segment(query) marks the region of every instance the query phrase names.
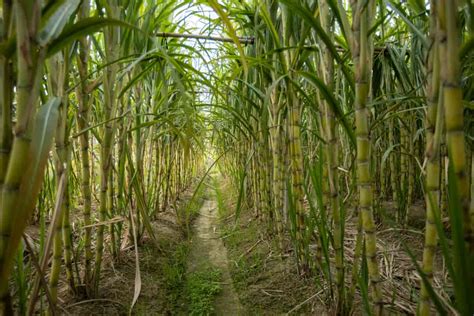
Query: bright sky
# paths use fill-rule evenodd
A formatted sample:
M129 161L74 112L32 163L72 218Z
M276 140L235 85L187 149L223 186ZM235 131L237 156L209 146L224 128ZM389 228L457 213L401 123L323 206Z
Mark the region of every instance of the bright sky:
M213 25L210 21L218 18L218 15L209 7L202 5L193 5L176 15L176 21L183 20L182 25L191 34L195 34L211 36L222 36L221 28L209 29L209 25ZM204 60L198 57L193 58L193 67L202 72L209 74L213 72L211 60L218 58L218 50L217 52L218 43L206 40L185 39L186 44L197 48L204 58ZM199 100L204 103L211 103L211 95L206 87L200 87L200 93L198 96Z

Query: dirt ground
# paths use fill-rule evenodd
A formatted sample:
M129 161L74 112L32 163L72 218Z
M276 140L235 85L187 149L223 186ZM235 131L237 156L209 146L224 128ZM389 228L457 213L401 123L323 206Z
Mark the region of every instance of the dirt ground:
M158 244L145 236L138 250L139 255L141 279L142 283L140 295L137 302L132 311L132 315L174 315L185 310L186 298L180 294L184 287L184 278L189 241L183 228L179 223L174 209L170 208L164 212L158 214L157 219L152 222L152 226L158 241ZM133 246L121 251L118 260L114 262L108 255L101 275L100 288L100 297L96 299L76 301L67 294L67 289L64 285L60 295L63 299L62 313L72 315L128 315L134 293L135 277L135 252ZM183 205L190 197L192 192L187 192L181 202Z
M294 255L290 250L282 256L278 255L279 250L274 240L268 237L268 229L254 217L251 211L243 209L236 222L232 212L221 214L223 235L231 263L231 273L241 302L252 314L263 315L293 314L298 315L334 315L334 303L329 294L328 286L317 277L311 279L303 277L296 270ZM416 315L419 288L421 280L412 259L407 253L406 248L411 249L416 259L421 262L424 236L422 231L424 218L423 202L415 202L410 212L409 224L406 228L400 229L379 223L377 232L380 272L384 281L382 285L386 302L386 312L390 315ZM346 288L351 287L350 277L357 233L356 214L349 212L346 223L346 231L344 244L346 265ZM444 262L439 250L435 262L434 284L443 299L447 300L452 289L441 285L450 283L446 274L441 273ZM358 315L363 314L363 306L359 292L355 293L353 314ZM235 196L224 195L223 205L225 210L235 210ZM387 202L382 205L388 213L393 210L394 205ZM231 191L228 183L224 179L221 190L225 192ZM292 249L289 236L285 236L286 245ZM310 249L315 249L316 244L310 244ZM334 254L330 253L332 259Z
M283 255L279 255L275 241L268 237L265 225L254 218L250 211L244 209L236 222L232 212L235 208L236 199L232 194L228 183L224 180L219 182L223 197L221 216L221 222L222 238L228 250L231 274L241 302L250 315L280 315L284 314L303 315L327 314L320 296L316 295L320 290L314 280L300 276L296 268L293 253L289 252Z
M234 289L232 279L229 270L229 263L227 255L227 251L220 237L219 229L217 225L217 205L215 200L211 195L210 199L205 201L202 207L199 215L194 224L194 235L190 244L191 248L188 261L188 273L194 273L206 269L210 266L215 267L221 271L221 290L215 299L214 304L214 311L216 315L245 315L245 312Z
M269 237L267 227L255 218L250 210L243 210L236 222L235 213L236 197L227 181L220 179L215 181L214 194L209 188L200 211L192 226L191 240L187 237L172 208L161 214L152 224L159 241L158 246L149 239L145 239L139 248L142 285L140 296L132 314L137 315L188 315L185 281L186 276L210 265L217 267L222 273L221 290L214 302L214 314L219 315L333 315L333 303L323 278L301 276L296 269L294 254L289 250L281 256L274 238ZM379 224L377 237L380 256L380 266L385 297L391 298L386 304L388 315L415 315L420 279L411 259L403 248L407 245L418 250L415 254L417 258L421 256L423 236L418 217L420 212L419 205L414 206L412 224L404 229L396 229ZM67 294L65 285L60 295L63 314L78 315L128 315L134 291L135 269L135 254L133 248L122 250L119 261L113 262L108 258L102 273L101 288L101 297L94 300L74 301ZM346 224L345 249L347 266L346 281L348 286L357 231L355 214L349 212ZM363 307L360 296L356 293L354 314L361 314ZM446 275L435 273L434 285L447 284ZM441 289L442 297L448 297L450 288ZM443 262L438 255L436 262L440 272ZM286 236L287 249L291 249L290 238ZM391 203L382 206L390 211Z

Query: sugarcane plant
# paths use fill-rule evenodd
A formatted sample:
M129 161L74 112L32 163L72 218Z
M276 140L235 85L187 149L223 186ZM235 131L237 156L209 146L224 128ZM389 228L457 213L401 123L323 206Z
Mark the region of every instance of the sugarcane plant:
M178 207L183 194L204 171L208 153L217 158L214 163L236 192L235 222L244 211L250 213L281 260L292 257L295 272L320 287L320 299L335 314L435 313L473 314L474 274L470 268L474 263L473 138L474 5L469 1L441 0L367 0L163 1L39 1L5 0L0 5L0 314L59 312L66 290L73 299L98 299L101 295L105 266L120 262L122 252L132 248L136 255L136 294L131 304L131 312L140 292L139 243L149 240L159 246L159 233L151 223L165 211L174 210L184 232L191 235L190 214ZM393 232L409 260L414 282L404 275L401 282L388 272L403 258L393 255L386 233ZM404 241L412 232L424 238L416 248ZM396 290L396 281L413 287L409 294ZM27 226L39 227L39 237L31 236ZM193 17L205 22L202 28L196 26Z

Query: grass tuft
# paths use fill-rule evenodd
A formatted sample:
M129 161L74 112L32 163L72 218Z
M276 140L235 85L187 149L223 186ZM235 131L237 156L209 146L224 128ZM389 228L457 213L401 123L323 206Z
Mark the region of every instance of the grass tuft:
M189 298L189 315L208 315L212 313L214 309L213 304L214 298L220 293L221 289L220 281L221 281L222 274L220 270L213 267L206 268L208 269L193 273L188 276L187 289L187 295Z

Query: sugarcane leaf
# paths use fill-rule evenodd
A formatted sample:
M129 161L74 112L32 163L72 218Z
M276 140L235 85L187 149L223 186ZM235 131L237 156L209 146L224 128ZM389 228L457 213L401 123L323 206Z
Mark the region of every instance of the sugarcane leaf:
M189 207L194 201L200 188L204 181L208 176L211 171L218 162L226 153L227 152L224 152L214 160L212 164L207 168L206 172L205 172L196 186L192 195L187 204L187 207Z
M223 22L226 28L229 35L235 44L238 50L244 71L247 72L248 70L248 65L245 57L245 53L236 34L236 32L228 15L223 9L223 8L217 1L213 0L207 0L208 3L215 12L219 15Z
M402 10L399 6L395 5L392 0L385 0L385 3L401 18L414 33L414 34L418 36L424 46L426 47L430 46L428 44L427 36L423 34L423 32L414 25Z
M42 46L47 45L51 41L58 37L61 32L71 16L76 10L81 0L64 0L55 2L49 9L42 18L40 29L36 37L37 42Z
M142 283L141 278L140 263L139 250L138 245L137 230L135 222L135 217L132 213L130 216L130 223L131 223L133 239L135 256L135 274L134 291L134 295L130 306L129 313L131 316L133 308L135 305L139 297L141 291Z
M143 183L139 178L139 174L134 167L132 158L128 149L127 152L127 156L129 171L132 175L131 188L135 194L135 198L137 202L138 210L142 217L142 221L144 225L145 229L149 235L149 236L158 247L159 248L158 240L151 225L151 221L147 212L148 208L142 187Z
M48 159L50 150L52 146L58 121L59 113L59 107L62 98L54 97L41 107L35 116L34 129L32 135L32 139L29 151L29 163L24 173L20 186L17 215L14 220L13 228L11 234L12 244L16 246L16 241L20 240L23 230L26 225L28 219L34 208L38 194L41 188L44 179L43 175ZM15 251L11 247L10 251Z
M235 212L235 222L236 224L239 218L240 218L240 214L242 209L242 200L244 196L245 184L245 180L247 175L246 168L242 168L244 169L240 172L239 178L240 176L239 186L239 190L237 202Z
M459 55L461 59L467 58L474 49L474 35L471 35L463 44L461 47Z
M54 54L61 50L64 47L76 40L99 31L103 28L109 26L118 26L132 29L142 32L139 28L126 22L116 19L110 18L92 17L82 19L75 23L66 26L58 37L51 41L50 45L48 47L48 54L49 56Z
M354 88L354 79L352 74L348 68L346 64L338 53L336 47L330 37L327 33L323 28L318 20L311 13L306 7L299 2L295 0L280 0L278 1L288 6L291 10L297 14L311 26L326 46L334 59L335 59L341 68L344 75L348 81L351 88Z
M41 183L42 177L40 176L46 164L53 141L59 116L59 107L61 103L61 98L57 97L54 97L41 107L36 115L34 127L33 137L30 149L30 166L29 170L31 170L30 176L34 177L27 180L32 188L34 187L31 180L37 177Z
M472 299L474 290L472 283L468 281L473 279L473 272L472 267L474 263L474 255L469 250L466 242L466 238L465 234L467 230L464 225L469 225L469 221L464 216L463 208L458 187L459 182L457 180L453 165L449 163L448 170L448 207L452 238L453 243L450 251L452 256L454 267L453 271L456 275L451 275L456 295L456 306L461 315L471 315L474 311L474 303ZM449 152L450 157L451 159L451 152Z
M387 160L390 154L394 149L400 145L401 144L393 144L395 145L391 145L384 153L382 157L381 165L381 169L383 170L385 166Z
M240 170L239 175L240 180L239 187L239 193L236 206L235 213L235 219L234 224L236 224L240 216L240 215L242 208L242 200L244 196L245 192L245 180L247 176L247 170L252 158L254 154L254 151L251 152L247 160L246 165Z
M317 88L319 89L323 97L328 103L337 118L341 123L351 142L350 143L355 147L356 142L355 135L351 126L347 120L346 116L333 95L329 90L325 83L322 80L312 73L303 71L298 73L302 75L302 76Z
M7 57L11 57L15 51L16 49L16 37L12 36L6 41L0 44L0 55Z

